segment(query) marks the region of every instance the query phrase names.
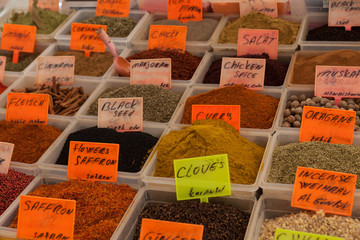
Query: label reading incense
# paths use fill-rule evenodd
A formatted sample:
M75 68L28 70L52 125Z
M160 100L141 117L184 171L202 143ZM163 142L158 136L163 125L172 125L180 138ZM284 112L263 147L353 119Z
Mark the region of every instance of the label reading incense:
M188 21L202 21L203 17L202 6L202 0L168 0L167 11L168 15L168 19L171 19L178 20L184 23Z
M130 60L130 85L137 84L151 84L160 86L167 89L171 89L171 58L164 58L160 59L150 59Z
M70 49L73 50L78 50L83 51L85 52L85 56L89 57L91 52L105 52L105 46L104 44L96 32L99 28L103 28L106 33L107 27L106 25L87 24L79 23L72 23L71 32L71 36Z
M328 25L331 26L337 27L344 26L346 30L350 31L352 26L360 26L360 1L356 0L347 0L343 1L333 0L329 0L329 14Z
M296 239L316 240L345 240L342 238L334 237L316 234L309 233L297 231L288 230L277 228L276 227L275 235L275 239L280 240L292 240Z
M241 0L240 3L240 16L243 16L248 14L253 11L256 12L260 12L266 15L273 17L278 17L278 15L277 0Z
M81 179L89 181L116 182L117 180L118 161L119 155L119 144L100 143L92 142L84 142L70 141L68 166L67 179Z
M130 4L130 0L117 0L115 1L111 0L97 0L96 15L97 16L119 17L128 17L129 15Z
M300 130L300 135L299 142L314 141L318 141L330 143L352 144L353 140L356 112L354 111L331 109L316 107L305 106L303 109L301 129Z
M271 59L277 59L278 51L278 40L279 30L273 30L251 29L238 29L238 39L237 52L237 56L252 54L258 54L267 53Z
M42 124L46 125L47 124L49 104L49 95L47 94L18 93L13 93L9 92L7 97L6 114L6 121L17 123L31 123Z
M351 216L357 176L356 175L310 168L300 167L300 165L297 169L293 192L291 206L304 209L317 211L321 209L326 213L338 214L340 215Z
M0 56L0 83L3 83L5 70L6 62L6 56Z
M245 86L246 88L254 90L263 90L264 86L265 71L266 63L266 59L238 58L230 58L222 57L222 64L220 82L220 87L232 86L241 84Z
M51 56L49 57L39 57L37 58L36 81L36 85L41 85L43 84L48 85L52 85L53 81L52 80L54 76L57 84L65 85L72 85L74 80L75 60L75 56Z
M74 235L76 201L72 200L39 197L22 195L20 198L17 232L17 238L26 239L63 239L72 240Z
M119 132L142 131L143 129L143 97L138 97L134 98L98 98L98 128L108 128L113 129Z
M37 8L38 7L42 9L47 9L49 10L58 12L59 10L59 0L38 0L37 4ZM29 0L29 11L31 11L31 8L33 4L33 0Z
M9 169L10 164L14 146L12 143L0 142L0 174L7 174Z
M316 66L315 83L315 96L329 97L333 97L335 100L335 104L338 105L343 97L350 98L360 98L360 88L359 84L360 78L360 67L336 66Z
M207 198L211 197L226 196L231 195L230 178L227 153L226 154L218 155L199 157L177 160L174 161L174 166L176 185L177 200L201 199L207 202Z
M149 240L154 239L167 239L176 240L174 239L182 240L180 239L187 240L203 240L203 231L204 227L203 225L199 225L183 223L174 222L157 220L151 219L143 218L141 224L141 228L140 235L139 239Z
M185 51L187 28L186 26L175 26L155 25L151 25L150 28L148 45L148 49L154 49L169 50L173 50L178 51L184 53Z
M197 120L206 119L218 119L223 120L230 124L231 125L240 132L240 105L192 105L192 122Z

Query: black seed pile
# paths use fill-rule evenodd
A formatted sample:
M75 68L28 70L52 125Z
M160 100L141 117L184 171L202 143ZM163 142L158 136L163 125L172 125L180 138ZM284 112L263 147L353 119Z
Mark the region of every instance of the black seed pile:
M352 26L351 31L346 31L344 27L330 27L326 25L322 26L311 30L310 29L306 38L307 41L359 41L360 39L360 27L353 27Z

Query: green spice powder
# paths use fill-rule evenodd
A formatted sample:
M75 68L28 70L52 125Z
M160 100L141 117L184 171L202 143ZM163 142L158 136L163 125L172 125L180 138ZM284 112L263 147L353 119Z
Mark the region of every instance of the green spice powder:
M7 59L6 58L6 63L5 70L8 71L20 72L22 71L28 66L37 58L39 54L38 53L32 54L24 53L20 53L18 63L12 63L12 61L13 55L6 55Z

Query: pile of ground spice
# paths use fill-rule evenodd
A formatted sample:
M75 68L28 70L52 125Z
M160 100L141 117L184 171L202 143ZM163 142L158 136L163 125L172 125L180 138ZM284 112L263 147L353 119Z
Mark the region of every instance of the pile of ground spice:
M172 79L179 80L190 80L197 68L200 63L202 58L193 55L187 52L183 53L177 51L173 51L169 50L165 51L157 49L148 50L142 51L131 56L126 58L128 61L138 59L148 59L167 58L171 58L172 75Z
M15 144L12 157L12 161L32 164L37 162L43 154L57 138L61 134L61 130L55 127L49 125L29 124L14 123L6 121L0 121L0 142L6 142Z
M8 87L4 85L4 84L0 82L0 94L5 91Z
M249 220L250 214L244 212L230 205L219 203L200 203L189 201L182 201L174 203L159 203L146 206L141 212L138 218L138 222L133 240L138 240L140 236L141 222L143 218L192 224L204 225L203 239L210 240L239 240L244 239Z
M128 36L135 27L137 23L135 21L133 18L123 17L115 17L99 16L95 16L93 17L85 20L80 23L106 25L107 27L106 33L111 37L119 37L123 38Z
M31 54L25 53L20 53L19 55L19 59L18 63L13 63L12 60L13 56L12 54L6 55L7 59L6 58L6 63L5 70L8 71L20 72L22 71L32 63L39 55L38 53Z
M283 64L269 58L268 54L264 53L260 55L252 55L234 56L231 57L235 58L266 58L265 74L264 85L267 86L279 86L283 84L288 68L288 64ZM203 80L203 83L214 84L219 84L220 82L221 71L222 63L222 57L212 63Z
M346 31L344 27L330 27L327 25L323 25L323 26L313 29L309 30L306 39L308 41L360 41L360 27L353 27L352 26L351 31Z
M106 240L110 239L117 226L132 202L136 194L136 191L127 185L123 184L119 185L113 184L106 184L77 180L71 180L52 185L42 185L27 195L33 196L74 200L76 201L74 239L79 240L89 239ZM17 228L17 215L9 227L13 228Z
M111 53L109 52L105 52L101 53L97 52L92 52L90 57L85 57L85 56L84 52L80 51L58 51L53 55L56 56L75 56L75 75L91 76L95 77L99 77L103 76L113 63L113 57Z
M251 128L266 129L271 128L273 123L279 102L279 98L275 98L271 96L261 94L255 91L246 88L242 85L231 86L217 89L190 97L186 101L183 116L181 122L183 124L191 124L192 105L212 105L210 104L219 105L241 105L241 128Z

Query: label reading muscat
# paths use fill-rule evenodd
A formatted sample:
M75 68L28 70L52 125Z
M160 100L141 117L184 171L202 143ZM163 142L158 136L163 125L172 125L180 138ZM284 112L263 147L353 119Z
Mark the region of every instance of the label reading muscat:
M281 229L277 228L275 232L275 239L278 240L292 240L296 239L309 240L345 240L342 238L334 237L316 234L308 233L304 232L296 231Z
M241 0L240 3L240 16L243 16L248 14L252 11L256 12L260 12L266 15L277 18L278 16L277 0Z
M186 26L177 26L155 25L150 25L149 39L148 44L148 50L152 49L169 50L173 50L178 51L184 53L185 51L187 28Z
M175 0L168 0L167 11L168 15L168 19L176 20L180 21L184 23L188 21L202 21L203 17L202 4L202 0L181 0L183 1Z
M129 15L130 4L130 0L117 0L115 1L111 0L97 0L96 15L97 16L119 17L128 17Z
M338 27L345 27L345 30L351 31L351 27L358 26L360 26L360 1L356 0L347 0L343 1L333 0L329 0L329 7L328 24L329 26Z
M37 57L36 81L36 85L41 85L43 84L48 85L52 85L52 78L55 77L57 83L64 85L72 85L74 80L75 60L75 56L52 56L48 57Z
M0 174L5 174L5 176L8 172L10 164L13 151L14 147L14 144L5 142L0 142Z

